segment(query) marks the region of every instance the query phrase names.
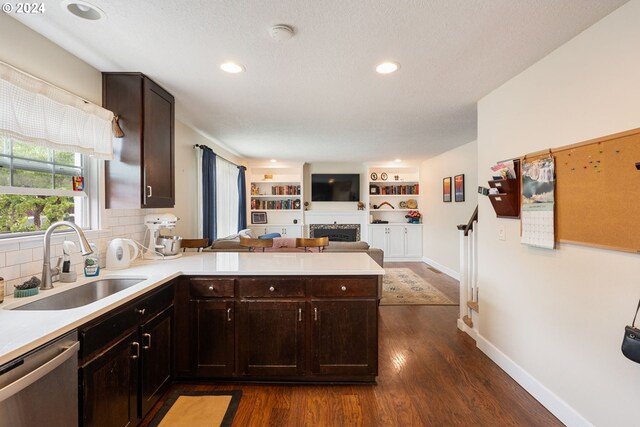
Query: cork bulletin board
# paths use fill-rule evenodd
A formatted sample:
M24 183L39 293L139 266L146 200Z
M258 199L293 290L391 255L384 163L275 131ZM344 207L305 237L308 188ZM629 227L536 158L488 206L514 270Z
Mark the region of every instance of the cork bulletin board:
M556 173L556 209L555 214L556 239L560 242L568 242L640 254L640 128L629 131L526 156L526 160L548 156L550 152L555 157Z

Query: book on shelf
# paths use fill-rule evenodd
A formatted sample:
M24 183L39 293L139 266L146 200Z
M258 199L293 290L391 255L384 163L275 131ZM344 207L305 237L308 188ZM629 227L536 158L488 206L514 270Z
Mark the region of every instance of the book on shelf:
M274 195L300 195L300 185L280 185L278 186L272 186L271 190L271 194Z
M300 203L299 199L268 200L251 199L251 210L289 210L300 209Z
M416 184L410 185L395 185L381 186L379 194L382 195L419 195L419 184Z

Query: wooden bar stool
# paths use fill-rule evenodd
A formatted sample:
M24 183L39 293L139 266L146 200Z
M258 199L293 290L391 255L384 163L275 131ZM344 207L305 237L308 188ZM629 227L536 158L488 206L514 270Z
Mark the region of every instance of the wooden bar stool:
M240 246L244 247L248 247L250 252L254 252L258 249L262 249L262 252L264 252L265 248L269 248L273 246L273 239L269 239L247 238L240 238Z
M205 239L181 239L181 247L184 253L186 249L196 249L197 252L201 252L205 248L209 246L208 239L204 238Z
M304 248L305 252L309 252L309 248L318 248L318 252L322 252L327 245L328 247L329 239L326 235L325 237L315 238L296 238L296 247Z

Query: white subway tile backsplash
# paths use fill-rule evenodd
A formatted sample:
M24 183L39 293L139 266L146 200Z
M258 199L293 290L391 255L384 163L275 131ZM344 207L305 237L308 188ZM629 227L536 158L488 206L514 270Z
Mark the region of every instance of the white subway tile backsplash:
M42 271L42 262L31 262L20 264L20 276L24 278L28 276L40 276Z
M43 258L43 247L41 246L42 247L37 247L33 249L32 250L32 257L33 261L40 260L44 259Z
M13 294L15 285L21 284L32 276L40 278L43 260L43 236L22 239L18 242L12 239L8 241L0 241L0 277L5 277L6 287L6 294ZM89 241L96 244L99 253L100 265L104 266L108 244L113 238L130 238L142 243L147 229L144 223L144 215L163 212L163 210L121 209L105 210L102 219L101 230L85 232ZM51 238L51 265L56 265L58 258L63 255L62 243L66 240L74 241L79 251L79 243L75 234L67 233L62 234L58 233ZM83 264L84 260L80 252L71 254L71 267L79 276L83 276Z
M5 255L6 265L18 265L24 263L31 262L33 258L32 257L32 249L22 249L24 250L19 250L11 252L7 252Z
M5 241L5 242L0 241L0 252L6 252L19 250L19 243L15 242L9 242Z
M2 268L0 268L0 277L3 277L6 281L20 278L20 266L18 265L12 265L14 266L9 266Z

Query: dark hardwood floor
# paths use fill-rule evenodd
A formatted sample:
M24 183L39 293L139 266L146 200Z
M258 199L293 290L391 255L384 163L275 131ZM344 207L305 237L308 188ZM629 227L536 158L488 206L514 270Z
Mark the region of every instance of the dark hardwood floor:
M324 385L192 384L180 386L201 390L218 390L241 389L243 394L233 425L238 427L251 426L333 426L337 427L358 426L546 426L563 426L558 420L487 357L475 347L474 341L456 328L458 306L381 306L380 311L380 324L379 375L377 385ZM386 263L384 267L408 267L424 277L435 286L457 302L458 286L456 281L420 263ZM150 420L161 405L162 399L146 420Z

